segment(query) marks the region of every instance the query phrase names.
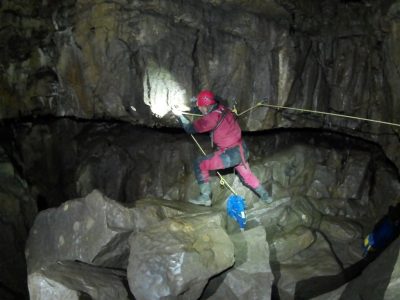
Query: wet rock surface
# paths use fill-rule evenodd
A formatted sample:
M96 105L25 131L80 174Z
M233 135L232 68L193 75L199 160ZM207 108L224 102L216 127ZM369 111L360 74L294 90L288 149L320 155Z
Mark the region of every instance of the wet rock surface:
M127 271L123 280L129 281L131 293L139 299L194 297L202 299L221 299L226 296L238 299L245 296L263 297L270 295L284 299L316 297L344 284L362 270L362 241L390 205L396 203L399 184L395 167L387 161L379 148L359 140L345 142L334 134L280 132L275 135L245 135L251 153L250 165L274 198L274 202L269 206L263 205L252 192L242 185L237 176L228 172L224 176L236 191L245 198L248 205L246 231L241 234L236 223L226 215L225 206L229 191L218 186L218 179L212 179L213 205L211 209L192 205L186 202L188 195L198 194L190 164L197 151L184 134L178 132L172 135L144 130L121 124L120 126L85 126L76 133L70 157L81 165L91 164L95 181L81 180L77 194L95 187L100 189L80 199L65 202L59 207L40 212L31 231L27 249L29 270L35 271L60 262L79 260L96 267L118 268ZM127 174L124 170L139 168L141 176L132 177L142 180L121 179L111 188L106 184L109 174L96 168L109 159L115 163L111 168L123 170L117 175L122 178ZM76 236L73 225L90 216L95 222L96 234L86 231ZM87 293L77 285L71 288L62 280L41 274L40 280L55 280L69 292ZM60 236L59 226L65 232L64 240L75 237L67 253L58 247ZM126 196L124 205L108 199L107 193ZM32 131L32 135L24 133L24 140L32 146L38 131ZM124 194L129 185L129 190L145 190L149 198L139 197L134 192ZM72 178L82 178L80 166L73 166L77 171ZM96 243L84 243L85 236L96 238ZM52 253L45 253L41 240L45 241ZM113 155L102 158L103 148ZM36 238L35 229L42 233L43 239ZM43 220L54 220L54 224L42 224ZM188 169L183 173L175 172L183 166ZM245 281L247 289L238 289ZM139 167L146 164L153 166L146 169ZM217 259L218 255L223 255L224 259ZM174 177L166 176L173 171Z
M286 298L311 298L337 287L327 298L365 296L356 282L347 283L353 293L343 285L366 265L360 264L362 239L387 210L388 206L398 201L400 155L398 149L399 127L363 120L370 119L399 124L400 96L399 1L333 1L279 0L257 1L232 0L144 1L119 0L17 1L3 0L0 6L0 122L0 216L1 246L0 299L27 298L25 263L22 250L37 211L54 208L37 216L37 227L46 213L56 228L40 228L48 235L29 245L35 255L28 257L37 284L55 288L49 295L69 299L103 297L92 293L92 287L101 294L125 298L130 292L120 290L129 254L128 240L131 234L141 235L160 223L208 211L188 205L185 201L199 192L193 176L192 161L199 151L177 128L178 124L170 112L171 106L188 107L190 97L205 87L213 90L240 113L260 103L336 113L362 119L321 115L260 106L238 117L251 151L250 165L276 201L267 208L229 170L225 177L248 202L248 230L240 240L237 225L229 218L221 228L232 242L237 257L232 267L212 279L200 297L221 298L260 297L264 296L252 267L245 271L239 268L244 247L261 245L243 266L259 260L266 296ZM82 219L93 214L92 205L75 207L64 228L60 223L67 200L83 204L95 189L95 222L99 231L80 231ZM394 253L389 263L382 263L385 281L377 284L376 293L389 299L397 297L396 272L389 276L396 258ZM122 268L122 273L107 275L117 288L109 292L102 288L105 278L89 283L87 274L105 267ZM213 180L213 214L222 214L229 191ZM62 241L59 230L69 236L69 253L56 250ZM80 260L90 265L78 272L72 260ZM119 213L101 210L103 200L117 209ZM208 275L189 292L198 295ZM201 137L199 142L210 153L207 137ZM249 290L239 289L243 281L251 282ZM270 286L269 264L274 278L272 292ZM68 268L62 277L59 260ZM116 201L135 206L122 208ZM46 237L54 242L46 249ZM81 243L85 236L94 243ZM262 239L268 242L266 253ZM257 230L261 240L252 235ZM38 288L38 298L45 297ZM36 234L31 230L30 242ZM323 267L317 261L327 261ZM2 272L11 268L16 272Z
M1 61L2 71L0 86L3 100L0 104L0 119L42 115L65 116L89 119L107 118L152 126L177 127L170 113L172 104L181 107L189 104L189 98L203 88L212 89L241 112L265 99L270 104L328 112L388 122L399 123L399 53L398 48L399 6L396 1L294 1L288 0L252 1L90 1L37 2L21 1L5 1L0 10L3 26L11 29L1 32L3 56ZM396 149L399 129L379 123L372 123L361 120L300 113L263 107L259 107L251 113L242 115L242 127L252 131L283 127L298 128L308 127L338 130L374 141L382 145L390 158L399 166L400 159Z
M226 271L215 278L210 280L202 296L202 299L270 299L272 286L274 278L269 262L269 247L266 238L265 228L259 226L240 233L230 235L235 251L235 263L232 268Z
M64 299L68 300L85 298L85 296L95 299L133 299L133 295L129 293L125 287L124 282L126 277L126 273L120 270L113 270L104 268L100 268L89 265L76 262L68 261L63 262L59 261L57 263L43 267L39 270L32 273L28 276L30 299Z
M223 217L220 213L216 215L205 214L194 216L188 215L184 217L170 219L146 230L132 235L130 239L130 255L128 269L128 279L131 290L137 299L161 299L165 298L184 299L196 299L200 297L208 279L229 268L234 262L234 249L231 241L223 228Z
M67 201L60 208L43 211L38 215L32 228L27 243L26 253L29 273L34 272L49 264L65 260L78 260L82 262L103 266L126 267L129 250L126 241L131 231L136 230L132 214L129 209L123 207L113 200L109 200L97 191L93 191L83 199Z

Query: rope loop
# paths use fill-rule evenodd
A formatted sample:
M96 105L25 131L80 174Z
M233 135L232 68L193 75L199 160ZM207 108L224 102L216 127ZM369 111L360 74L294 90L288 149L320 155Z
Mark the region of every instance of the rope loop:
M220 181L219 182L221 186L225 187L226 181L223 177L220 177Z

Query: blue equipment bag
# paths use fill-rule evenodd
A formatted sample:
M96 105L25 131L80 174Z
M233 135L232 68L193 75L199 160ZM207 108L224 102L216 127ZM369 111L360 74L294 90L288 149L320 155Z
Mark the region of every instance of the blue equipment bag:
M239 225L241 231L243 231L245 227L246 223L246 213L245 215L246 205L245 200L243 197L236 195L231 195L228 197L227 204L227 214L235 220Z
M365 238L364 243L364 255L371 251L384 249L396 236L396 225L390 218L386 216L372 232Z

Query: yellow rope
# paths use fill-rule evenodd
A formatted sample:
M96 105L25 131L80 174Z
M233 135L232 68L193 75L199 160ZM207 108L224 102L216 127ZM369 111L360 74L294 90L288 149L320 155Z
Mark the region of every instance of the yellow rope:
M237 113L237 110L235 106L234 109L232 110L235 114L236 113L237 116L240 116L244 114L253 109L258 108L256 107L261 106L262 103L258 103L258 104L252 107L251 107L240 113Z
M216 172L220 179L220 184L223 186L227 186L231 192L235 195L237 195L237 194L234 190L221 174L218 171ZM194 141L202 153L202 154L206 156L206 154L202 147L201 146L193 135L192 133L191 136Z
M182 114L192 116L203 116L200 114L190 113L188 112L182 112Z
M237 116L241 116L249 111L258 107L261 106L269 107L277 109L283 109L292 110L296 111L313 113L333 116L346 118L365 121L383 124L393 126L400 127L400 124L371 119L341 114L335 113L331 113L313 110L312 110L297 108L282 106L278 105L266 104L262 102L259 102L254 106L247 109L239 114L237 114ZM234 110L236 110L235 107Z

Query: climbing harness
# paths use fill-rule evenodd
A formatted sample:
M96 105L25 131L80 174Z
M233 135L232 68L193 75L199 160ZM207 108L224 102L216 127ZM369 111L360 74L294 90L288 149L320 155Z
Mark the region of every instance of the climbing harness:
M216 172L220 180L220 185L227 186L232 193L228 198L226 206L227 214L235 220L239 225L241 231L245 231L244 230L246 223L246 206L245 199L239 195L237 193L233 188L218 171ZM206 156L205 152L192 133L191 136L194 141L202 153L202 154Z
M238 195L235 191L231 186L219 172L217 170L217 174L220 179L220 184L223 186L227 186L230 191L235 195ZM196 139L192 133L191 136L194 141L202 153L202 154L206 156L207 155L201 146Z
M222 112L220 111L217 112L222 114L216 125L210 132L211 146L212 149L214 147L213 138L215 130L219 127L225 118L228 112L228 109L226 108L224 108Z

